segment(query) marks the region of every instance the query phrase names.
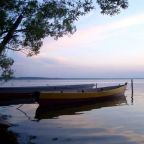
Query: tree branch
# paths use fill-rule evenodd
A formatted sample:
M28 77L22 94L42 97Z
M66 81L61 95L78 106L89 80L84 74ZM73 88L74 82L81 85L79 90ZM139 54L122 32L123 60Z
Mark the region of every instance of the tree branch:
M2 52L5 48L5 47L7 44L11 39L12 38L15 31L21 22L23 18L23 16L21 13L15 22L12 26L8 33L7 34L4 38L3 40L0 44L0 55Z
M23 49L16 49L7 47L5 48L11 50L16 51L21 51Z
M25 32L27 30L25 29L19 29L14 31L16 32L14 33L19 32ZM8 33L10 31L6 30L8 31L4 31L0 33L0 37L4 34Z

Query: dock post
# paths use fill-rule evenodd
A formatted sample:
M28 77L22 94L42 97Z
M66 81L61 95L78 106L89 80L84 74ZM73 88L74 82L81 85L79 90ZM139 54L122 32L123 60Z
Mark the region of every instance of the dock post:
M133 106L133 79L131 79L131 103Z

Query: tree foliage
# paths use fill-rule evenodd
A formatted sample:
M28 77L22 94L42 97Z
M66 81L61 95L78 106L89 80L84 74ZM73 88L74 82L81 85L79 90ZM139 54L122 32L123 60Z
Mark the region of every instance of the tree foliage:
M76 30L75 22L79 17L84 15L91 11L95 6L94 2L96 2L98 6L100 6L102 14L114 15L119 13L121 9L124 9L128 7L128 0L94 0L96 1L90 0L34 0L0 0L0 69L5 73L14 74L10 71L10 67L14 62L9 58L7 58L6 53L7 50L20 51L30 56L38 54L41 46L42 46L42 40L46 37L53 37L55 40L64 35L73 34ZM9 65L3 68L3 64Z
M12 64L13 66L14 60L12 59L7 57L5 53L4 53L0 55L0 66L1 70L0 68L2 74L1 75L4 79L6 81L10 79L13 74L13 70L11 68Z

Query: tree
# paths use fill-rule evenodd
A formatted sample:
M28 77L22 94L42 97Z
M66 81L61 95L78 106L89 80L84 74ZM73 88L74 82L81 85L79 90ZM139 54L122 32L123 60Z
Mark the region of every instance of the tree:
M24 53L29 56L35 55L39 53L40 48L42 45L42 40L46 37L53 37L55 40L64 35L73 34L76 30L74 23L81 16L85 15L93 9L95 5L93 0L35 0L1 0L0 3L0 70L3 76L9 78L13 73L11 67L14 62L13 60L7 57L7 51L10 50L16 51L20 51ZM96 0L97 5L99 5L101 9L101 14L113 15L119 13L121 9L124 9L128 7L128 0Z

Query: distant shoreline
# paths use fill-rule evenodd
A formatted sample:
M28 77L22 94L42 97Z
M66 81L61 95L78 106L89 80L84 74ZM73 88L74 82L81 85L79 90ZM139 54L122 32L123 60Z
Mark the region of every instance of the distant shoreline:
M98 80L101 79L99 80L104 79L108 80L115 79L144 79L144 78L56 78L42 77L15 77L10 80L91 80L96 79ZM0 76L0 81L2 79Z

